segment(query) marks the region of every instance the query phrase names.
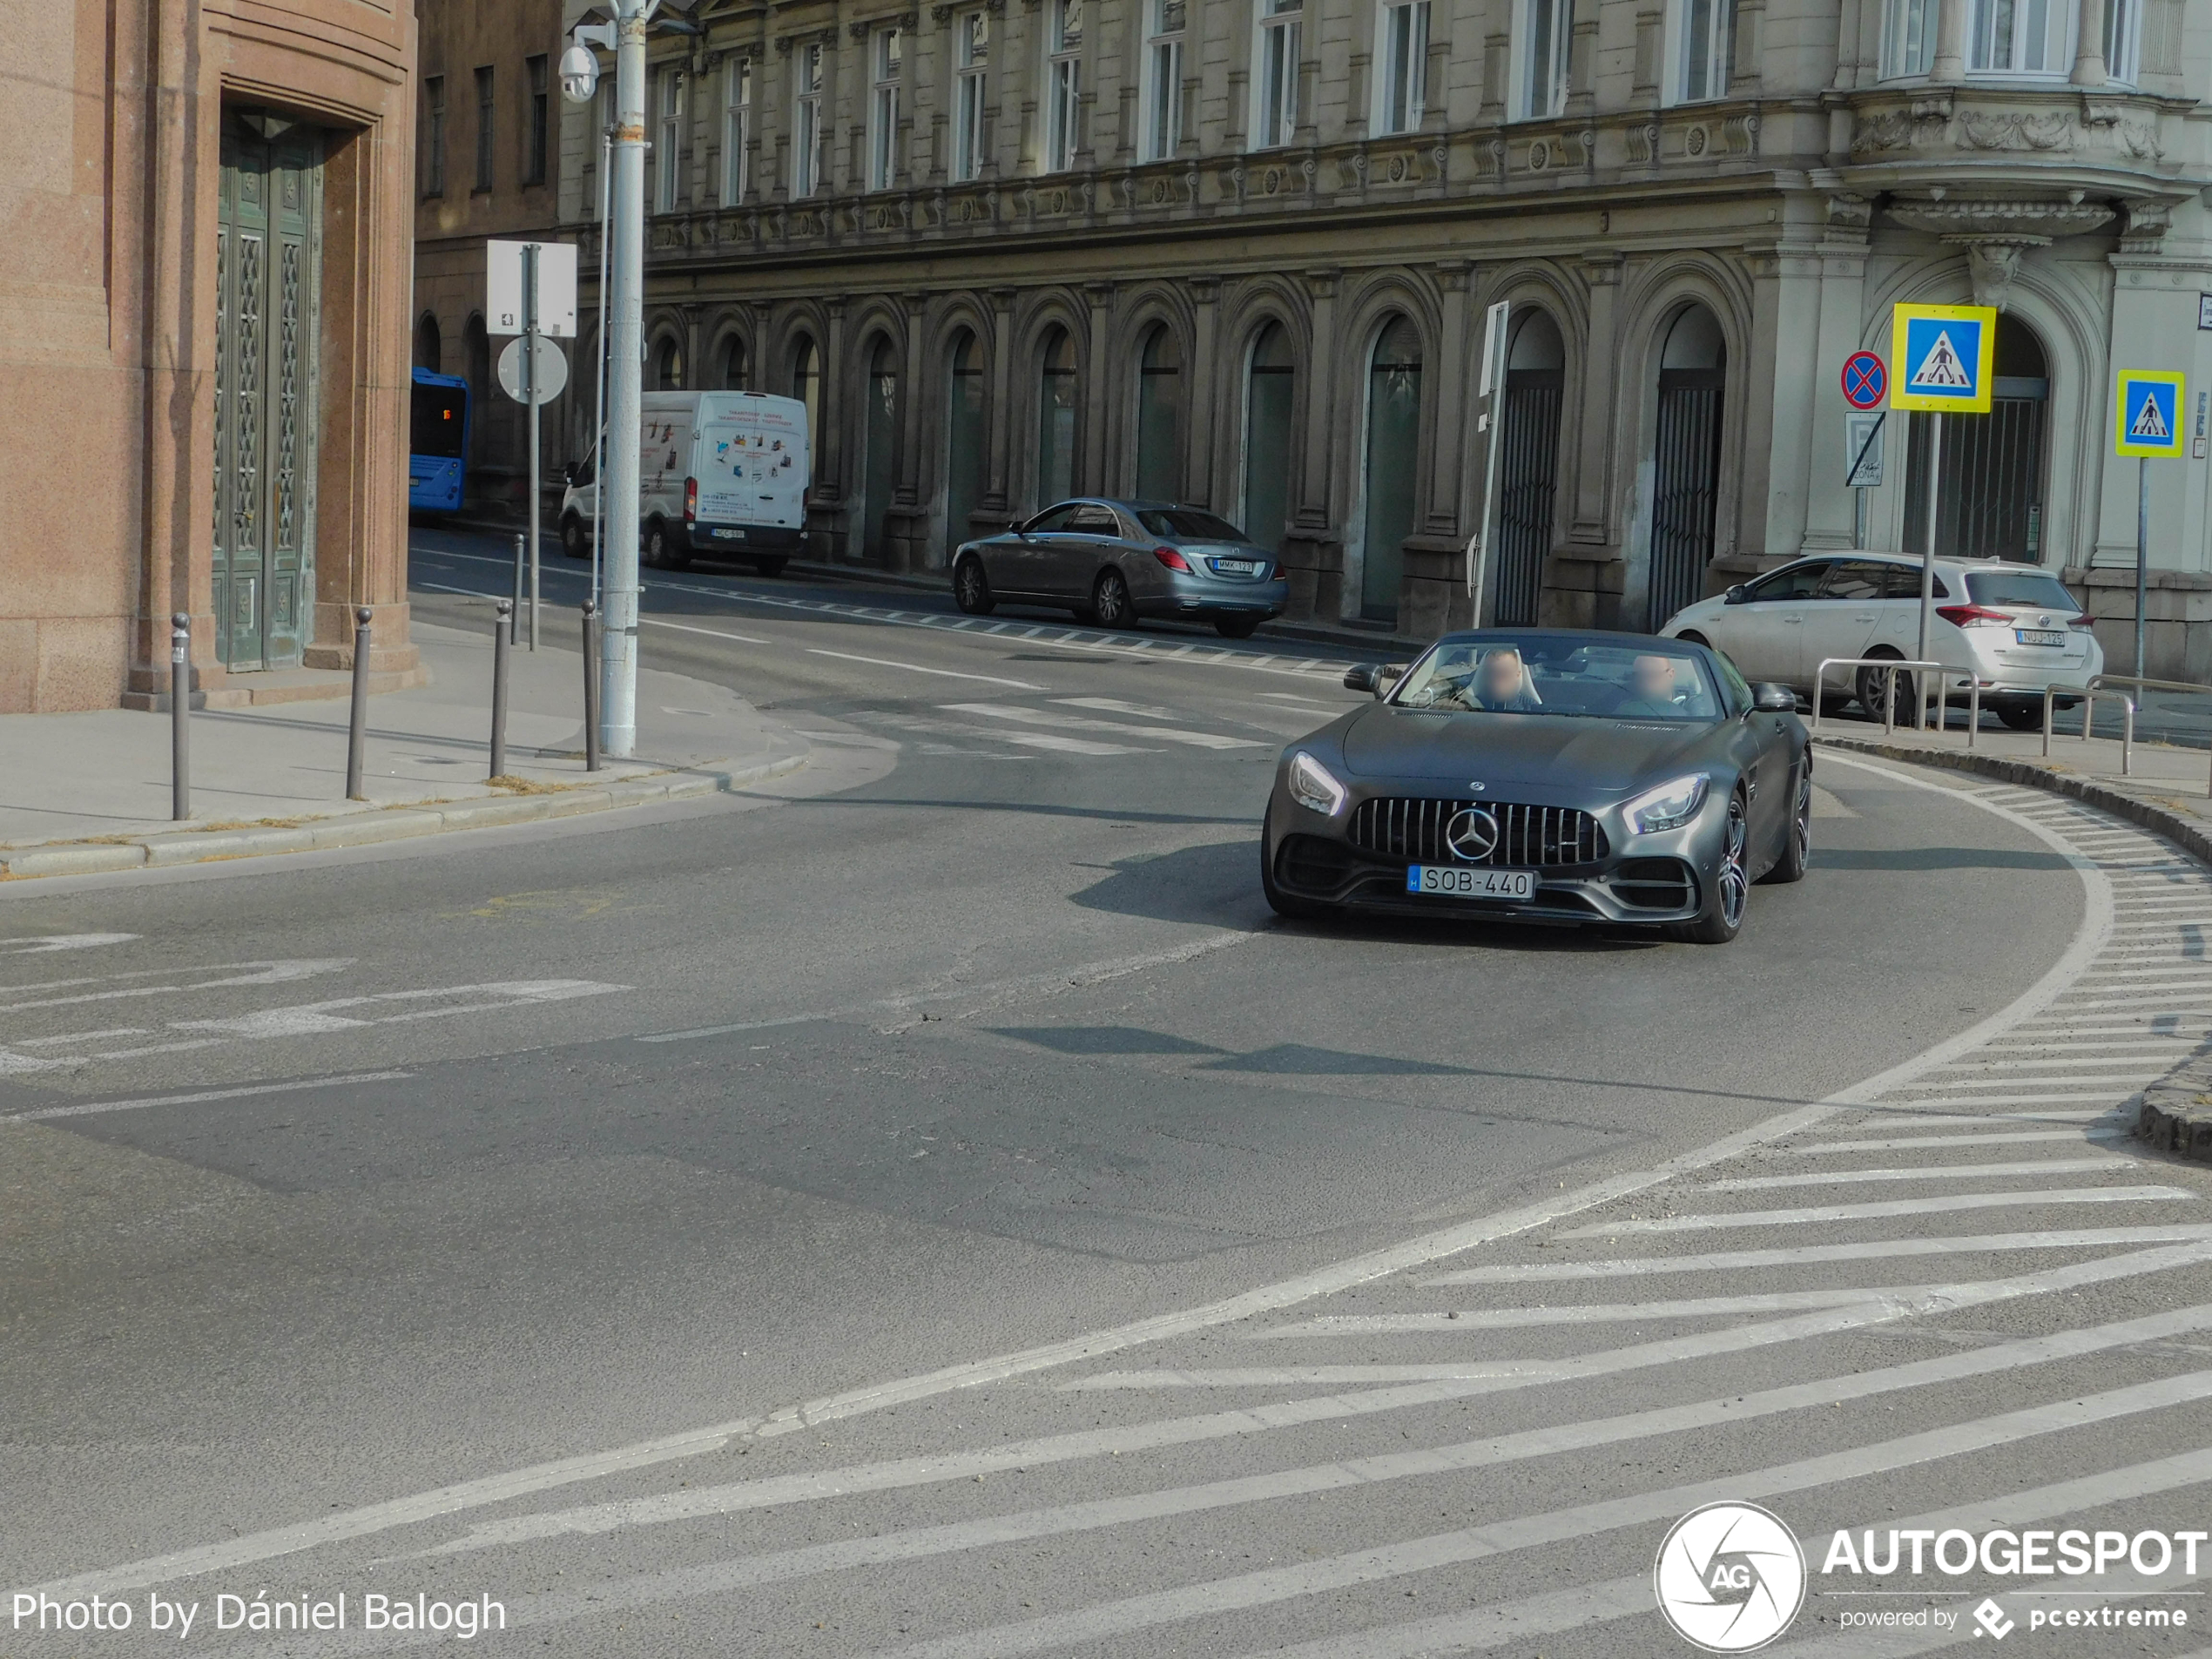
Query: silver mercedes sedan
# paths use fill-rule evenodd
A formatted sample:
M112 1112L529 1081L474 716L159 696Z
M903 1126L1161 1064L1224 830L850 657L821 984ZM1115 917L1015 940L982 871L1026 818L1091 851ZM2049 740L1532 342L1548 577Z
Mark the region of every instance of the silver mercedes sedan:
M1244 638L1286 606L1289 590L1277 554L1250 541L1240 529L1202 509L1157 502L1080 498L1058 503L1001 535L964 543L955 552L951 576L957 604L968 614L988 614L1001 601L1064 608L1102 628L1125 628L1145 617L1210 621L1224 637Z

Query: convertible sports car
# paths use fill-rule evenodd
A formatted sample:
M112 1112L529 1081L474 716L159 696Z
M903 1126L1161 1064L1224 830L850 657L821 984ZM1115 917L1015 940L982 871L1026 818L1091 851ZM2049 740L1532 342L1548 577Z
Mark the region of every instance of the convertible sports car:
M1726 658L1707 647L1657 637L1543 630L1487 630L1446 635L1408 668L1354 667L1344 683L1378 698L1284 751L1263 828L1263 886L1270 905L1285 916L1312 917L1358 909L1537 921L1656 925L1697 942L1728 942L1742 927L1750 883L1801 880L1811 853L1812 755L1792 691L1776 684L1748 685Z

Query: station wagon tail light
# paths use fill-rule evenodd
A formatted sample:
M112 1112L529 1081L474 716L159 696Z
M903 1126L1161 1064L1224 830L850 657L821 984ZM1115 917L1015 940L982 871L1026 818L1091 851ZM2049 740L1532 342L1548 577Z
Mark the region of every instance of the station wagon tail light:
M687 478L685 482L684 516L687 523L696 521L698 503L698 484L695 478Z
M1946 621L1961 628L1981 627L2013 627L2016 619L2009 613L1974 604L1937 606L1934 613Z
M1629 828L1635 833L1652 833L1677 828L1695 817L1705 800L1710 783L1710 773L1701 772L1681 777L1638 796L1626 806L1625 814Z
M1185 574L1193 574L1190 566L1180 553L1172 548L1163 546L1154 549L1154 556L1167 569Z
M1343 786L1317 759L1302 751L1292 759L1288 773L1288 788L1294 799L1302 806L1326 816L1334 816L1343 809L1348 796Z

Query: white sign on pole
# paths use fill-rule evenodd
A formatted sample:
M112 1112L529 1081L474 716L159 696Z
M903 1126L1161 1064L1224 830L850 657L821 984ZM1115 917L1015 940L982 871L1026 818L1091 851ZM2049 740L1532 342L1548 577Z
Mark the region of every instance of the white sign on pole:
M1848 413L1845 417L1847 487L1854 489L1878 489L1883 483L1885 416L1881 411Z
M526 406L531 404L533 389L536 404L551 402L565 389L568 375L568 362L559 346L541 335L532 342L521 338L511 341L502 350L497 364L497 374L502 388L511 399ZM525 359L525 349L535 344L535 386L530 376L531 365Z
M487 241L487 328L491 334L518 335L524 332L528 309L524 287L524 248L534 246L538 249L537 332L556 338L574 338L577 332L577 249L573 244L549 242L535 244L496 240Z

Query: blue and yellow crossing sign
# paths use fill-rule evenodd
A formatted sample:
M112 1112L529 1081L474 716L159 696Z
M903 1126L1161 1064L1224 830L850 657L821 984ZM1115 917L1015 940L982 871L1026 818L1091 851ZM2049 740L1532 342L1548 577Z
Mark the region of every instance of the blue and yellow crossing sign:
M2182 415L2185 376L2180 372L2121 369L2118 374L2114 437L2116 453L2122 457L2182 458L2186 439Z
M1892 362L1896 374L1889 399L1892 408L1917 412L1987 414L1991 408L1997 313L1993 307L1898 304L1893 307Z

